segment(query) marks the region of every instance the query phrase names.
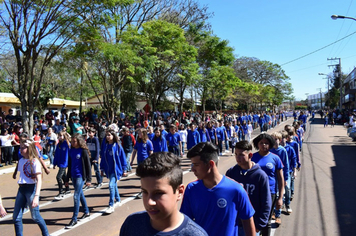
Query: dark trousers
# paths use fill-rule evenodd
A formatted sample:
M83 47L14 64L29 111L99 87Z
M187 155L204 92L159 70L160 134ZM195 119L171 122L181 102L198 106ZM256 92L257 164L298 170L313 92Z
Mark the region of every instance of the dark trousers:
M218 142L219 154L221 154L223 149L223 140L219 139L218 138Z
M2 151L3 159L6 165L7 164L11 164L12 160L12 147L10 146L6 146L4 147L3 147L1 151Z
M173 153L178 156L180 156L180 153L179 146L169 146L168 148L169 152Z
M267 226L266 226L261 230L261 234L264 236L270 236L271 232L271 227L272 213L273 213L276 202L276 194L271 194L272 204L272 205L268 221Z
M58 184L59 192L60 193L64 192L63 191L63 187L64 183L66 180L67 176L66 172L66 168L59 168L56 178Z

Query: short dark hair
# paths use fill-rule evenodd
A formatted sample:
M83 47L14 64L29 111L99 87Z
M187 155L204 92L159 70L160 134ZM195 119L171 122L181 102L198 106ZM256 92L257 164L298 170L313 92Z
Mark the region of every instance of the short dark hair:
M251 143L247 142L249 141L244 140L242 141L240 141L236 143L235 148L237 149L249 151L252 151L252 147Z
M157 152L152 154L141 163L138 166L136 170L136 175L141 178L150 177L167 178L174 191L176 191L183 182L183 172L180 166L180 160L177 156L172 153L168 152Z
M188 151L187 156L188 159L198 156L200 156L200 160L204 162L204 163L208 163L211 159L212 160L216 163L218 163L218 153L219 155L218 147L210 142L200 142Z
M258 149L258 144L262 139L266 139L269 143L269 148L272 149L275 143L275 141L272 137L272 136L266 133L262 133L256 137L253 141L253 145L258 151L259 147Z

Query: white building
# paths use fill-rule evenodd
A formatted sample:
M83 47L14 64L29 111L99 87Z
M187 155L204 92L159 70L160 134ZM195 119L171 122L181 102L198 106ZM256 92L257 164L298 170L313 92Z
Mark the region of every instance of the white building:
M322 93L311 94L313 95L308 95L308 106L312 108L310 109L320 109L325 107L326 93L327 92L320 92Z

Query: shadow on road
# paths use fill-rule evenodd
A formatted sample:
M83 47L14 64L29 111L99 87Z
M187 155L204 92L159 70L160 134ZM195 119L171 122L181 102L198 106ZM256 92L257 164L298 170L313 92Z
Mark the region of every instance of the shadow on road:
M351 235L355 235L356 227L356 205L355 201L356 197L356 182L355 184L356 176L356 146L352 145L333 145L332 148L335 160L336 166L331 168L332 172L332 175L336 205L337 216L339 225L340 235L342 236Z

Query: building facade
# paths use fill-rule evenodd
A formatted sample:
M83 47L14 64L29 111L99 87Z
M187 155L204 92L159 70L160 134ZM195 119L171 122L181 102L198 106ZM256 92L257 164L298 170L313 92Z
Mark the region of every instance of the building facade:
M351 73L348 74L344 82L343 81L342 94L342 105L343 109L350 109L348 110L356 109L356 103L355 99L356 91L356 68L354 68Z

